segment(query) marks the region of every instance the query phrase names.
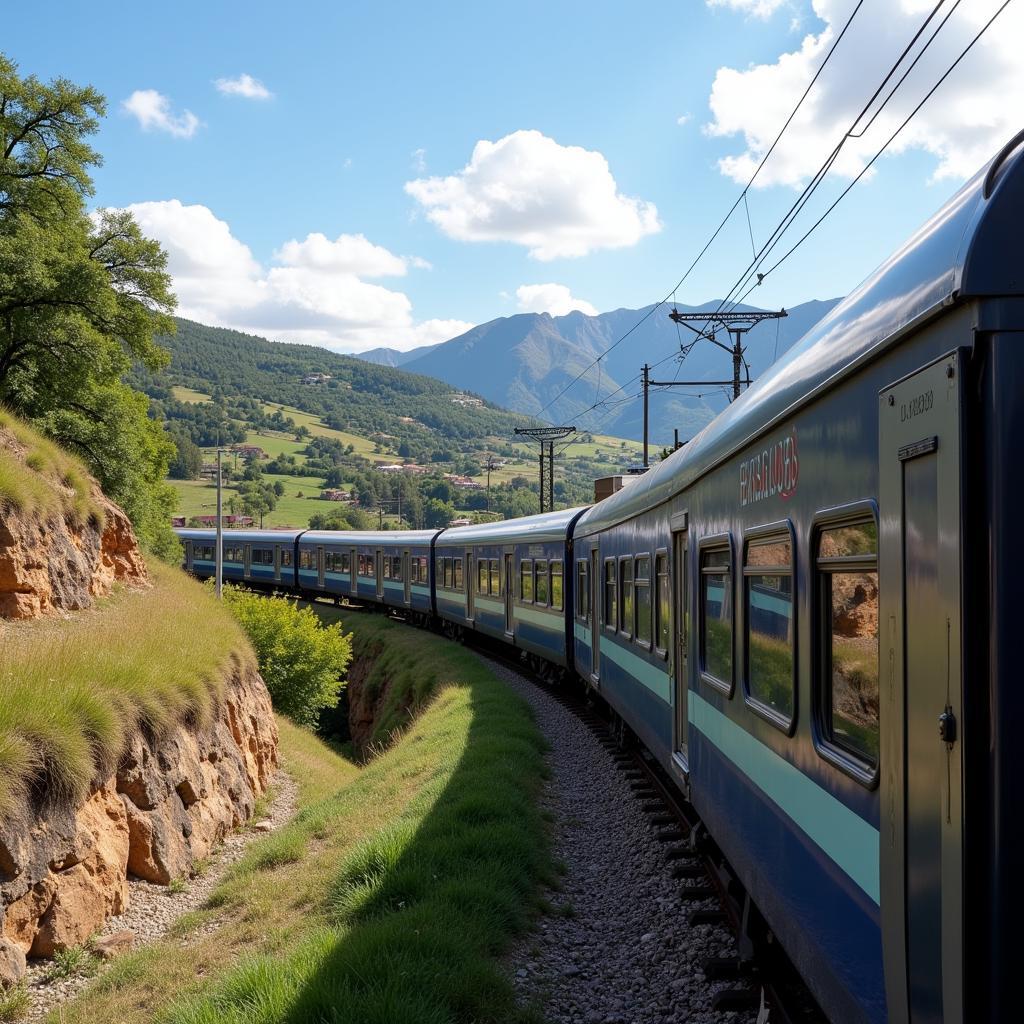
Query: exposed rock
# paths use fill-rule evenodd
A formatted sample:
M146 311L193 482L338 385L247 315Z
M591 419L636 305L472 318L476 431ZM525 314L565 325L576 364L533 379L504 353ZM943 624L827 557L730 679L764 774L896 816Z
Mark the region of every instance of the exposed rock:
M96 597L108 594L116 581L139 585L147 582L146 568L130 523L124 512L104 496L95 481L90 480L92 504L101 511L101 517L78 523L72 517L55 513L47 516L4 510L0 514L0 618L22 619L35 617L55 610L70 611L89 607ZM0 447L23 463L27 455L27 449L8 428L0 427ZM46 480L50 489L72 493L72 488ZM26 463L25 473L35 473Z
M18 984L26 976L26 957L24 951L16 944L8 939L0 938L0 991Z
M110 960L130 951L134 947L136 937L134 932L130 930L122 930L97 939L92 948L94 953L102 959Z
M80 807L70 810L49 807L42 815L0 823L0 937L30 956L48 956L60 949L81 944L110 917L124 912L128 901L127 874L161 884L187 875L231 829L252 818L256 800L266 789L277 767L277 735L269 695L259 675L250 668L236 668L212 725L202 731L181 726L158 739L136 735L116 774L97 787Z
M255 823L252 827L254 831L266 833L273 831L273 822L266 820Z

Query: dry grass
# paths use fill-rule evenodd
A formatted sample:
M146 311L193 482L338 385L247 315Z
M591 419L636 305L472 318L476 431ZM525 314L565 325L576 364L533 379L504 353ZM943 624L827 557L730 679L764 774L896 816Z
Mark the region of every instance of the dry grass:
M21 458L11 448L4 446L4 434L0 432L0 514L7 510L15 510L24 514L61 512L83 522L92 518L102 525L103 509L93 500L88 472L79 460L4 409L0 407L0 431L5 431L25 450Z
M71 618L0 624L0 818L12 814L27 795L49 802L78 801L86 795L90 782L111 772L132 735L141 728L158 735L182 722L209 723L232 663L255 658L238 624L203 587L176 570L156 563L150 567L154 586L144 591L121 590L91 611L78 612Z

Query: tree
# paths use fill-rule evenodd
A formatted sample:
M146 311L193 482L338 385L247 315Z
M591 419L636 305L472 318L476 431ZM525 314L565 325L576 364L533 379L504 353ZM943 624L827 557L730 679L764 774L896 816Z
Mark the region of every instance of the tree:
M177 448L158 422L148 418L148 399L121 381L134 361L153 372L166 364L167 355L153 339L174 330L174 300L162 248L142 235L129 212L104 210L89 215L84 201L93 191L89 168L101 160L85 139L96 131L106 103L95 90L58 79L46 85L33 77L20 78L15 65L0 54L0 401L85 458L107 494L123 506L150 549L172 558L177 545L168 523L176 498L164 480Z
M437 529L447 527L451 520L455 518L456 511L453 505L435 498L429 498L424 504L424 526L429 529Z
M184 434L177 432L170 434L176 447L176 453L170 462L169 475L172 479L193 480L199 476L203 463L203 456L201 450Z

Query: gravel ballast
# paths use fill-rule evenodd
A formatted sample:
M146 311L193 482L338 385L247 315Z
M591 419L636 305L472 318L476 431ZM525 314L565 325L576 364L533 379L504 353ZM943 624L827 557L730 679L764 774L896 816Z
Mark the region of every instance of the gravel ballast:
M552 821L554 855L565 868L560 888L545 895L555 911L540 918L533 932L518 944L508 959L508 970L522 1005L535 1007L549 1024L713 1024L757 1022L758 1012L724 1013L711 1010L713 995L736 984L706 979L702 967L707 958L736 956L735 938L724 926L687 924L692 910L718 907L717 900L681 900L680 890L691 883L673 878L667 849L613 758L586 724L545 690L497 661L485 659L495 674L528 702L550 747L548 759L550 775L541 800Z

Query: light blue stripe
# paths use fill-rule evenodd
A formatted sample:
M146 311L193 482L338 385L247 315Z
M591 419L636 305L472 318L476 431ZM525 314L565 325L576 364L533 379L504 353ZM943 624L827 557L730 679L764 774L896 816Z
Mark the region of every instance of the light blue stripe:
M521 621L530 622L548 629L560 629L563 616L563 611L542 612L533 608L516 606L514 612L515 618Z
M591 635L591 630L588 626L578 622L574 622L574 635L575 639L590 647L592 646Z
M796 768L691 690L688 694L690 724L701 731L741 772L797 824L799 828L878 905L880 888L880 863L879 831Z
M400 590L404 593L405 586L403 581L384 580L384 587L387 588Z
M610 637L602 637L599 649L600 655L608 658L661 699L668 704L671 703L671 686L667 669L660 669L617 643Z
M488 597L481 595L474 595L474 602L475 605L497 614L503 614L504 610L504 602L496 598Z

